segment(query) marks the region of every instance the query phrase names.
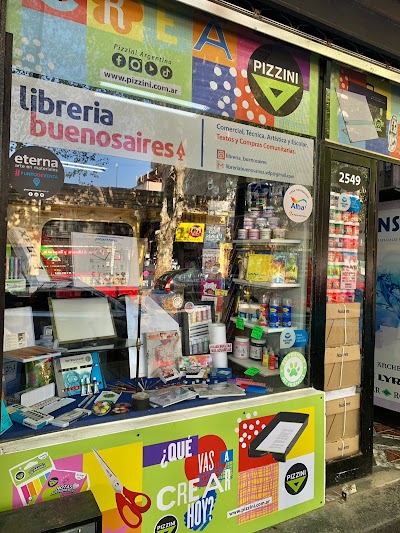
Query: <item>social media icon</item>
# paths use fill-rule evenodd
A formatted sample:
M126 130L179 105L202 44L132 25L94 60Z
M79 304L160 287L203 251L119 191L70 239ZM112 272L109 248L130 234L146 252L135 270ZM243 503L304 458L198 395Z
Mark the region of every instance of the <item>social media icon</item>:
M114 65L120 68L123 68L126 64L126 58L120 53L114 53L112 57L112 61Z
M153 62L147 62L145 65L145 69L147 73L148 74L152 76L156 75L158 71L157 65Z
M130 56L129 59L129 70L137 72L142 72L142 60L136 57Z
M172 78L173 72L171 68L169 66L165 65L160 68L160 73L163 78L164 79L168 80Z

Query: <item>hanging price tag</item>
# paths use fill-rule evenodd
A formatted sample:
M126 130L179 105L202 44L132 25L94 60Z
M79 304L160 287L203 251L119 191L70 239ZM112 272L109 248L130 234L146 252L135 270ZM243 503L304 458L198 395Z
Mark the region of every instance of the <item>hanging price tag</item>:
M252 329L251 336L251 337L259 340L262 338L263 332L264 332L262 327L260 326L256 326Z
M239 329L243 330L245 329L244 320L243 318L239 317L237 317L236 322L236 328Z
M254 367L251 367L243 373L249 376L253 376L261 372L260 371L260 370Z
M223 289L216 289L215 292L215 296L226 296L228 295L228 291Z

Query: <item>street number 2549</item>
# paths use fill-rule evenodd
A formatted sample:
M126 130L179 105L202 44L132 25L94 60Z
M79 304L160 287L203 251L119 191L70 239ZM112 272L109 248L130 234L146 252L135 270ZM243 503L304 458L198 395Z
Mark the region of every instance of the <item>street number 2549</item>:
M350 183L357 186L361 184L361 177L358 175L351 174L349 173L339 172L339 182L342 183L348 184Z

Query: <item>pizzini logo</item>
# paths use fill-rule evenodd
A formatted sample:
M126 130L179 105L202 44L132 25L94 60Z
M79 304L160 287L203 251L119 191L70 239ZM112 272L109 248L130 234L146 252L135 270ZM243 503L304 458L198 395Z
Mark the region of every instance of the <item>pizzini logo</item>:
M302 211L306 209L307 205L307 200L303 198L302 198L299 200L295 199L292 195L291 197L292 205L291 204L291 209L302 210Z

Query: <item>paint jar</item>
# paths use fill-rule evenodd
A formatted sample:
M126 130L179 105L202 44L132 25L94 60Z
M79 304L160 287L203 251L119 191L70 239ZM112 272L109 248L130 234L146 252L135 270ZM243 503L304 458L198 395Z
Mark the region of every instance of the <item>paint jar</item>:
M253 229L249 229L249 240L259 240L260 238L260 230L256 228L251 228Z
M269 218L269 225L271 229L274 229L279 227L280 225L280 218L274 216Z
M242 228L244 229L238 229L238 239L241 240L247 240L248 238L248 229L246 228Z
M268 218L273 217L274 215L275 210L274 207L270 206L267 206L264 211L265 217Z
M245 229L249 229L253 228L253 218L246 216L243 220L243 228Z
M262 228L266 228L268 224L268 222L266 218L261 217L256 219L256 227L261 230Z
M286 236L287 230L286 228L274 228L273 231L273 238L276 239L280 240L284 240Z
M265 346L266 342L266 339L257 339L251 338L250 341L250 350L249 355L250 359L258 361L262 361L263 355L263 350Z
M247 359L249 358L250 346L250 340L248 337L242 336L236 336L234 340L234 350L233 354L235 358L240 359Z
M259 304L250 304L249 307L249 320L252 322L258 322L259 316Z
M239 304L238 315L239 317L245 319L243 320L247 320L248 319L250 307L249 304L245 303L241 303Z
M270 240L271 238L271 229L269 228L262 228L264 229L260 229L260 239L263 240Z

